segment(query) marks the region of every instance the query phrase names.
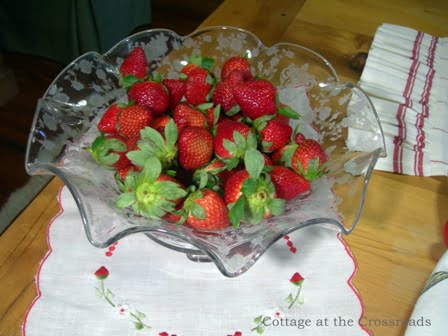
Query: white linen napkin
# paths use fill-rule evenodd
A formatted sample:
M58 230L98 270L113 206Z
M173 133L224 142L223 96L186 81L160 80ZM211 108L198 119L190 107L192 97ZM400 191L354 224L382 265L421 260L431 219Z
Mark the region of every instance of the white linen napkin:
M362 89L369 95L376 109L384 131L388 157L379 159L375 169L389 171L402 174L421 176L448 175L448 106L448 38L439 38L405 27L383 23L378 29L373 40L359 84ZM351 136L357 135L352 131Z
M438 263L423 290L416 304L410 320L416 322L408 325L405 336L444 336L447 334L448 326L446 319L448 316L448 250ZM420 320L424 322L423 326L419 326L417 322Z
M225 278L212 263L196 263L188 260L186 256L157 244L141 233L126 237L106 249L95 248L87 241L76 204L65 186L60 195L61 213L49 226L48 235L49 251L39 268L36 280L39 295L32 304L23 324L23 336L55 335L76 336L116 335L191 336L247 336L262 333L266 335L355 336L371 334L364 326L359 324L364 310L359 296L351 281L357 269L354 259L337 231L314 227L309 227L290 234L273 245L250 270L236 278Z

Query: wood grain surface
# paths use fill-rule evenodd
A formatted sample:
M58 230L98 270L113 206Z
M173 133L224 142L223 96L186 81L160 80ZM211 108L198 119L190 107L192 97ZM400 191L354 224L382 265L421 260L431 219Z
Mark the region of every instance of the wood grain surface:
M375 171L370 183L364 210L360 221L355 231L345 239L356 259L359 269L353 281L361 296L365 309L363 321L374 335L403 335L405 326L377 326L371 321L387 319L404 321L409 318L420 290L438 260L445 251L442 240L442 225L448 218L448 182L446 177L428 178L405 176ZM376 29L383 22L405 25L438 36L448 36L448 2L440 1L332 0L281 0L277 1L261 0L247 0L242 7L242 0L227 0L219 6L213 14L205 20L202 26L225 25L237 26L252 31L268 46L281 41L301 44L319 52L333 64L342 80L357 82L360 74L350 69L349 62L352 55L360 51L368 51ZM20 335L20 329L25 313L36 295L34 279L40 261L47 251L46 230L51 218L58 213L57 194L62 184L56 177L0 238L0 335Z

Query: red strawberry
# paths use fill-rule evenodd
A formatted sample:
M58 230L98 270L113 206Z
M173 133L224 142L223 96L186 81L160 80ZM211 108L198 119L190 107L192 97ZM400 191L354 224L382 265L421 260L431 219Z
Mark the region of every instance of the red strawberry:
M296 133L294 137L294 141L296 144L300 144L302 143L306 140L305 136L301 133L297 133L297 135Z
M197 67L198 69L198 65L191 63L186 64L184 67L183 67L181 71L183 74L188 76L192 70L196 69Z
M291 119L286 116L279 113L277 113L276 116L275 116L277 120L285 124L289 125L290 121L290 120Z
M117 120L117 117L119 113L122 109L123 108L116 105L118 104L113 104L106 110L98 124L98 130L108 134L116 134L117 132L117 128L116 124Z
M124 60L120 68L120 73L124 76L128 75L132 75L137 77L142 78L146 77L148 69L148 64L145 55L144 50L140 47L135 47L130 53Z
M131 165L130 160L126 156L127 151L126 142L128 140L118 135L106 135L102 134L93 141L91 146L88 150L92 155L95 160L101 165L112 168L117 169L121 169Z
M180 134L178 142L179 163L184 169L191 170L199 168L209 162L213 153L213 138L210 132L204 128L194 127L186 127Z
M299 195L309 191L311 187L310 182L302 177L302 176L295 173L291 170L283 166L273 166L272 170L269 174L273 183L275 187L277 196L283 199L288 200L292 199Z
M312 139L307 139L298 145L297 144L297 148L292 155L291 160L291 165L295 172L302 175L306 180L312 181L316 179L325 173L325 164L327 160L327 156L321 145L316 141Z
M223 120L223 116L220 111L221 111L221 108L218 106L213 106L207 109L206 108L205 114L207 121L208 127L211 128L215 125L215 114L216 112L218 116L217 117L216 123L218 123Z
M213 143L215 154L221 158L226 159L230 159L235 157L239 158L243 157L245 152L250 147L249 140L249 134L253 134L249 126L245 124L227 119L221 122L217 125L216 134ZM234 136L234 132L241 134L245 139L239 142ZM227 141L235 144L230 147L226 145ZM257 144L252 144L253 148Z
M262 153L262 154L264 158L264 165L267 166L273 166L273 162L271 158L267 155L264 153Z
M117 127L120 134L128 138L138 137L141 129L150 124L152 120L151 114L145 107L137 105L131 105L123 109L118 116L117 121Z
M205 230L217 230L224 229L230 225L228 210L224 200L214 191L210 189L203 189L191 195L185 202L185 206L188 210L188 215L186 222L188 225L196 229Z
M284 208L284 200L277 198L275 188L271 180L262 171L264 164L264 158L261 153L254 149L247 150L244 160L246 169L238 171L229 177L225 185L224 192L224 199L229 208L229 214L232 225L239 226L240 222L258 223L272 215L278 215L282 213Z
M230 82L235 84L239 84L244 82L246 80L244 76L244 73L239 70L236 69L232 71L226 76L225 81ZM253 77L252 77L249 79L253 79Z
M185 103L181 103L176 106L173 113L173 118L176 125L180 134L186 126L206 128L208 127L207 120L206 116L200 111L196 109Z
M167 92L165 88L162 84L156 82L150 81L136 82L128 91L128 96L130 100L134 100L137 104L143 106L147 108L151 111L154 116L157 116L165 113L168 108L169 102L169 97Z
M164 115L154 119L151 123L150 126L151 127L158 131L163 137L165 134L165 128L171 119L169 116L165 115Z
M264 121L257 123L258 118L254 123L258 129L262 143L263 151L268 152L272 152L286 145L289 141L293 130L291 126L278 119L273 119L266 122Z
M169 109L173 109L179 104L185 93L185 83L183 80L177 79L163 79L162 84L167 88L169 95Z
M134 165L130 165L128 166L127 166L118 170L116 178L117 178L121 181L124 181L129 172L134 171L139 171L141 170Z
M223 81L218 83L215 88L213 93L212 100L215 105L220 105L224 112L226 112L230 110L237 105L236 100L235 102L234 96L235 84L230 81Z
M210 74L205 68L198 67L190 71L185 82L185 97L187 102L192 105L195 106L208 102L208 96L213 86L213 80Z
M274 115L277 111L276 102L275 98L276 94L276 89L268 80L254 80L240 84L235 90L234 95L235 99L241 109L243 116L250 118L254 120L264 115Z
M232 72L236 70L240 72L242 75L245 81L246 81L253 78L253 76L251 72L250 66L246 58L236 56L228 58L223 65L221 72L221 80L224 80L229 77Z

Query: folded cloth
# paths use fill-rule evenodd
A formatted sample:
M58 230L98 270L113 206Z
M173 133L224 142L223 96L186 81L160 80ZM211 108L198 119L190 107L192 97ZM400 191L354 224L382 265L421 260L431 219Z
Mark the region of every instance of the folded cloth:
M447 333L446 319L448 315L448 250L438 263L423 289L421 294L416 304L406 331L405 336L445 336Z
M448 175L448 121L446 117L448 110L448 38L439 38L405 27L383 23L377 30L359 83L360 87L368 94L377 111L384 133L388 157L379 159L375 169L389 171L396 173L420 176ZM353 144L358 142L352 137L360 136L362 132L349 132L349 143Z

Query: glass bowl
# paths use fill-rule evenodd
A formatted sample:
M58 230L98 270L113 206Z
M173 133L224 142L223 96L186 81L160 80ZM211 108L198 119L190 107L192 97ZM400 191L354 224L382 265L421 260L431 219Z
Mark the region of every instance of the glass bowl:
M344 234L352 232L359 219L371 174L378 157L386 155L382 129L373 105L363 91L354 84L340 82L334 68L320 55L299 45L280 43L268 48L254 34L238 28L221 26L202 29L187 36L180 36L170 30L154 29L138 33L123 40L103 55L93 52L86 53L75 60L61 72L38 102L28 142L26 157L26 169L29 175L54 174L61 178L72 194L78 206L88 240L95 246L103 248L130 234L142 232L157 243L186 254L192 261L213 261L223 274L230 277L238 276L247 271L276 240L293 231L313 225L336 230ZM283 215L267 219L257 225L242 224L240 228L230 228L220 231L201 231L163 221L151 220L136 216L128 210L117 209L114 204L119 191L112 173L100 168L84 150L98 133L95 126L108 105L126 99L125 91L120 87L119 65L134 46L143 46L152 72L160 73L166 78L176 78L191 54L213 57L215 61L213 72L219 78L221 64L230 56L247 54L253 73L270 80L278 88L279 100L299 112L302 133L322 143L328 155L328 175L314 182L309 195L288 202Z

